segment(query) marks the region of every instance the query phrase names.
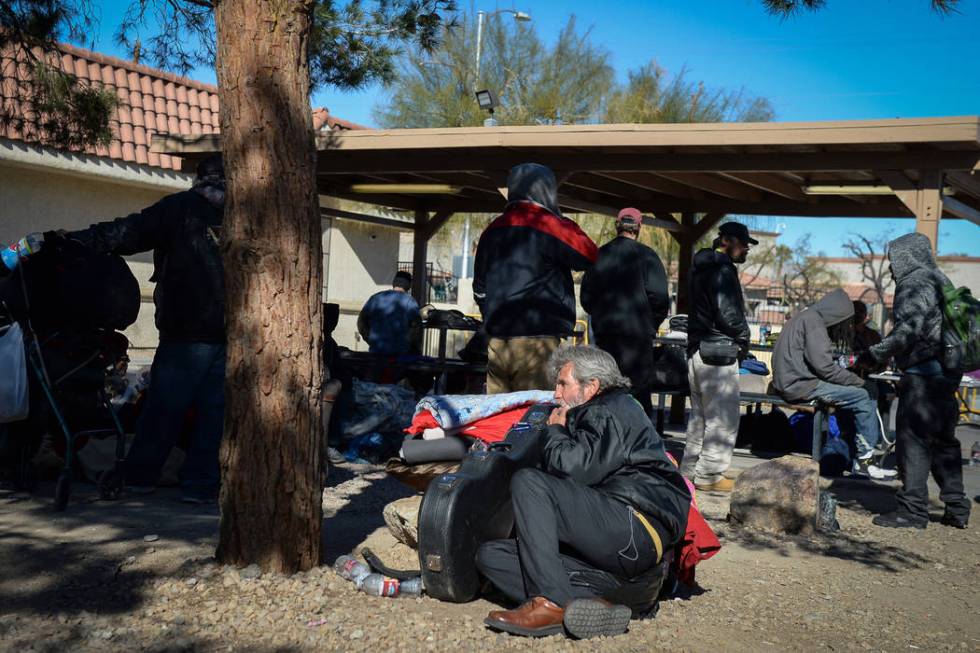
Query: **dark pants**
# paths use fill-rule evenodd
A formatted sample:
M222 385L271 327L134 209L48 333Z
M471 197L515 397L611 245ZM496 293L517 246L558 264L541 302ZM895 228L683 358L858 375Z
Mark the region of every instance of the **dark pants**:
M596 346L613 356L622 374L629 378L632 386L631 393L640 403L648 417L652 415L653 410L651 397L652 379L652 373L655 360L652 338L645 336L617 334L603 334L595 333L595 340Z
M477 565L483 575L509 598L518 603L541 595L563 607L574 599L594 597L601 594L592 578L597 570L610 573L619 578L633 578L647 571L657 563L657 553L651 537L627 505L598 491L568 479L562 479L535 469L522 469L515 474L511 484L517 539L492 541L481 546L477 554ZM664 529L648 517L660 535L665 547L669 544Z
M218 453L223 432L225 351L225 344L163 341L157 349L151 369L151 379L145 407L137 422L135 438L125 460L124 472L127 485L154 486L168 457L180 434L188 412L193 409L195 418L186 460L180 472L180 483L184 492L197 498L211 498L216 494L219 483Z
M906 373L898 384L897 447L899 459L904 473L903 486L896 496L900 509L923 521L928 521L928 478L930 470L940 490L940 498L946 505L946 510L956 517L969 517L970 505L964 493L960 444L955 435L955 428L958 421L958 404L955 393L959 380L939 375L928 376Z

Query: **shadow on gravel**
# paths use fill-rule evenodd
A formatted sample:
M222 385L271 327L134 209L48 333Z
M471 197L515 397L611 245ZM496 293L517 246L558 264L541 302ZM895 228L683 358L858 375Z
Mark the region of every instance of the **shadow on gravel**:
M899 572L919 568L924 564L930 562L928 558L892 545L860 539L843 532L830 534L818 533L811 537L779 535L741 528L731 528L727 534L727 539L750 549L768 549L787 557L793 554L790 545L812 554L846 560L867 566L877 570L892 572Z
M748 548L768 548L786 556L790 555L789 544L812 554L852 561L879 570L896 572L917 568L931 560L915 553L892 545L856 537L844 531L833 533L817 533L811 537L778 535L732 527L729 531L729 538ZM835 478L823 491L829 491L837 498L839 506L854 509L861 508L876 515L895 509L894 486L859 479Z
M218 514L216 507L196 507L179 504L176 491L163 490L154 495L114 502L94 501L94 488L87 497L84 493L88 488L80 486L66 512L55 513L41 491L38 499L0 493L0 597L0 613L73 614L85 611L105 613L130 612L142 604L146 585L157 573L130 569L137 556L148 553L151 548L178 543L213 546L217 532ZM156 535L158 543L143 541L147 535Z
M340 555L350 552L377 529L384 526L383 511L386 504L400 498L412 496L415 492L387 475L382 466L373 467L363 470L348 466L331 466L326 485L327 490L359 479L361 487L352 489L350 493L337 492L338 505L333 506L328 503L324 507L324 519L322 533L322 559L324 564L329 565Z

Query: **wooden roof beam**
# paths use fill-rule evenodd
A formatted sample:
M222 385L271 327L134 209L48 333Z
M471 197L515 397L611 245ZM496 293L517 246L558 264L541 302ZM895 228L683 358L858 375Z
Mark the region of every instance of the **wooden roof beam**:
M694 188L703 191L724 197L748 201L759 201L762 197L761 193L741 183L730 181L715 175L700 173L662 173L658 172L657 175Z
M455 212L446 209L437 211L425 221L421 229L421 234L426 241L430 240Z
M974 197L980 199L980 180L975 175L965 172L953 171L947 173L946 178L948 182L958 190Z
M980 226L980 211L952 197L947 196L942 198L943 211L957 217L968 220L974 224Z
M545 149L529 154L492 149L437 153L426 151L387 151L383 157L372 151L333 151L318 160L318 174L341 173L382 174L386 172L459 172L507 169L530 158L557 170L578 170L602 173L635 172L783 172L798 173L847 170L884 170L929 169L969 171L980 163L980 150L932 150L889 152L834 151L810 152L734 153L613 153L600 151L590 152L550 153Z
M773 174L749 172L745 173L720 173L720 176L751 186L759 190L792 200L805 202L809 201L809 197L804 193L799 185Z
M594 176L608 179L636 187L644 191L659 193L675 197L688 198L704 197L704 193L683 184L677 183L664 178L643 172L627 172L613 173L591 172Z
M398 220L381 216L377 216L352 212L330 207L320 206L320 214L343 219L367 223L409 231L413 230L414 226L412 222Z

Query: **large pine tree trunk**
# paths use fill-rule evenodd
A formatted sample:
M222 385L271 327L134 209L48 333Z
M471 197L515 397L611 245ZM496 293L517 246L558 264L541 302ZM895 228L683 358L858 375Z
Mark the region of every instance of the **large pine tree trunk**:
M216 3L218 78L221 96L220 119L228 189L224 227L224 254L228 342L224 439L221 454L222 476L220 540L217 551L219 562L237 565L257 563L265 570L290 573L320 564L321 494L319 481L320 437L319 394L322 376L321 341L321 235L315 183L315 145L309 101L308 46L310 5L296 0L222 0Z

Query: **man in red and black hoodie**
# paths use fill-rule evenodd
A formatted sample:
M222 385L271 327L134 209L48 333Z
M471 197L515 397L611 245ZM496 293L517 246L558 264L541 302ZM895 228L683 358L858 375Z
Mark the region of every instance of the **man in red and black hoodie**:
M476 253L473 291L484 320L484 329L489 338L487 388L489 394L548 388L547 361L562 339L573 333L576 316L576 303L571 271L587 269L597 258L597 246L574 222L562 216L558 206L557 183L553 172L545 166L526 162L512 168L508 177L508 201L504 213L492 222L482 234Z

